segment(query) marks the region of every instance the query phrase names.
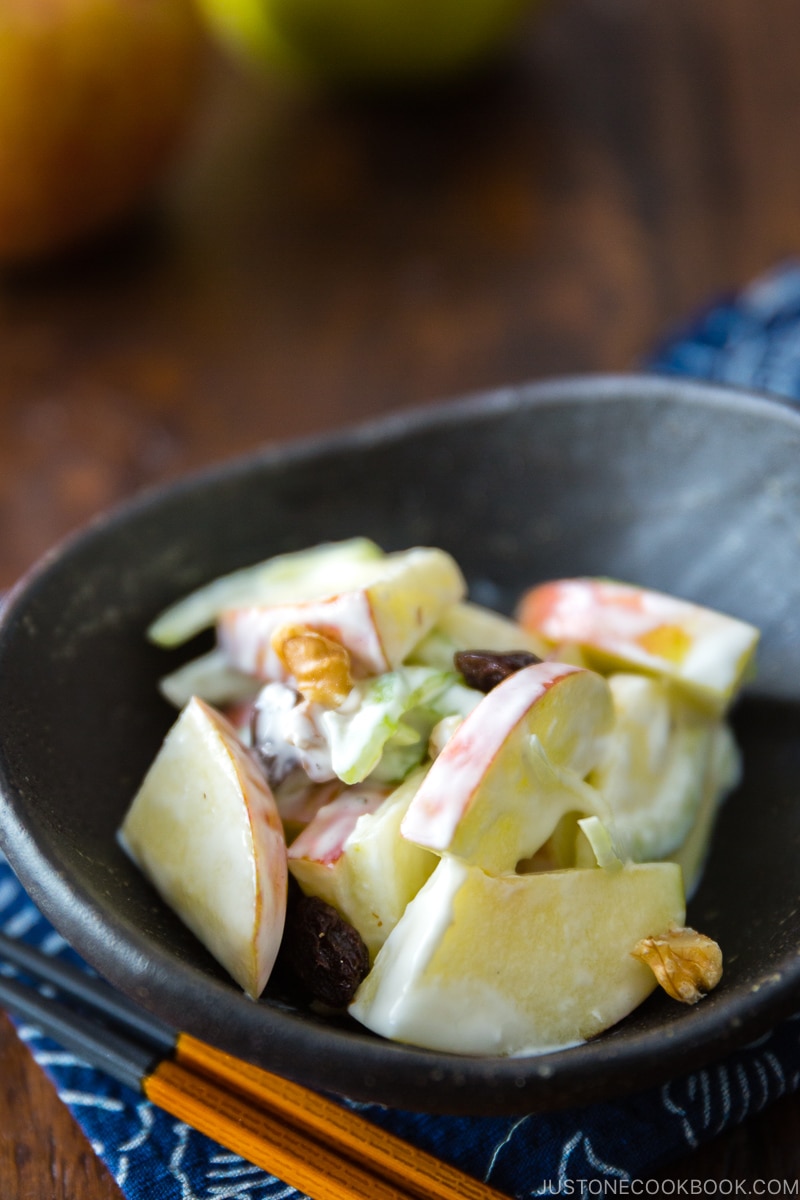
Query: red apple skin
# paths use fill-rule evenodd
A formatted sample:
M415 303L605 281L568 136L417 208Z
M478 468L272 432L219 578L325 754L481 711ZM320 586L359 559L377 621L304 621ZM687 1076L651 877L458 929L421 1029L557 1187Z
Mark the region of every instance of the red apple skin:
M203 58L204 34L192 0L0 0L0 264L17 264L63 252L128 215L142 201L168 163L193 111Z
M343 789L343 793L322 806L289 848L289 862L304 860L330 867L337 863L345 851L345 844L361 816L375 812L391 792L389 788L357 788Z
M613 719L611 694L606 682L593 672L568 664L544 661L515 672L490 691L470 713L441 751L410 803L400 827L402 837L438 852L448 851L469 856L487 851L489 824L501 829L506 799L519 807L518 795L524 799L519 811L529 808L529 793L520 790L512 768L501 801L495 793L478 835L473 827L465 836L464 829L477 802L479 808L485 803L486 787L499 765L522 754L520 736L535 732L555 765L573 768L582 779L598 759L604 735L610 731ZM591 717L583 738L581 707L575 704L576 690L591 697ZM516 860L535 852L518 840ZM504 869L496 857L490 869L484 856L479 863L487 870ZM553 719L559 711L576 714L561 722Z

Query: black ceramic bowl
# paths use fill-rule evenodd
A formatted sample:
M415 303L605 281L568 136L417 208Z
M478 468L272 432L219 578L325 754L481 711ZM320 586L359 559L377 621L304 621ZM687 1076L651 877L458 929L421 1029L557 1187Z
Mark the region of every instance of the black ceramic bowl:
M0 818L4 851L39 907L85 957L124 991L167 1020L235 1054L313 1086L401 1107L467 1113L513 1113L590 1101L663 1080L721 1055L800 1007L800 736L800 415L779 403L714 387L647 377L600 377L542 383L408 414L331 438L267 450L147 496L97 522L46 558L10 597L0 628ZM177 661L145 643L144 628L163 607L201 582L270 554L355 534L369 535L388 549L433 543L453 552L473 585L475 598L509 609L525 586L556 575L603 574L662 589L733 613L763 628L759 681L736 709L735 725L745 755L745 781L723 810L704 882L690 907L689 920L723 944L726 972L721 987L692 1009L655 995L620 1026L584 1046L539 1057L510 1059L449 1056L382 1041L354 1024L326 1021L268 991L260 1003L249 1002L151 890L117 846L114 831L174 714L156 695L156 679Z

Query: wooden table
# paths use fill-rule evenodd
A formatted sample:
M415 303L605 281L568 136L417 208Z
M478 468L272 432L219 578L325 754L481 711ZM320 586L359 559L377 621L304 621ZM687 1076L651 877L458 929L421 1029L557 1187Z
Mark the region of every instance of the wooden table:
M0 587L10 585L56 538L142 487L255 446L490 386L559 373L634 367L663 331L713 294L742 283L800 245L800 9L795 0L557 0L543 19L520 36L504 69L447 93L412 99L330 99L255 81L214 61L195 130L153 210L118 237L72 263L0 282ZM0 1020L0 1195L11 1200L118 1198L118 1191L4 1018ZM789 1099L661 1175L665 1179L795 1179L800 1171L800 1101Z

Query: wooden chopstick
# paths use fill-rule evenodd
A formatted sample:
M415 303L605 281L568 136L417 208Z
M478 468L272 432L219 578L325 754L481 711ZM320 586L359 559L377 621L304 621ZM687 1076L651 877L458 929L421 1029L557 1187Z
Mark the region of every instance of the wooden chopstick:
M65 1046L141 1091L155 1104L317 1200L503 1200L500 1193L316 1093L242 1061L174 1029L141 1010L101 980L0 934L0 956L35 977L53 984L67 996L89 1006L103 1023L38 994L33 988L0 976L0 1003L31 1020Z
M410 1200L412 1193L385 1180L361 1163L312 1140L301 1130L283 1122L267 1110L258 1109L241 1097L190 1071L173 1061L167 1059L144 1081L143 1090L148 1099L197 1129L316 1200Z
M497 1191L324 1097L293 1082L274 1075L207 1045L184 1033L179 1033L175 1057L196 1072L222 1081L253 1103L267 1108L318 1141L368 1163L378 1173L420 1200L508 1200Z

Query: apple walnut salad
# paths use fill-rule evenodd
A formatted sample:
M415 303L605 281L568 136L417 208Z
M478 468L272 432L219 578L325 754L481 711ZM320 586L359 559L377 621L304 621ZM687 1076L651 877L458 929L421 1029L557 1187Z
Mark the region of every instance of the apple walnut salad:
M382 1036L437 1050L474 1054L534 1054L579 1043L620 1021L659 984L676 999L692 1004L718 983L723 967L717 943L685 926L685 903L700 878L716 810L739 776L739 756L725 717L752 663L759 631L740 620L641 587L584 577L545 583L523 594L514 621L468 601L459 565L445 551L423 547L386 555L371 541L359 538L284 555L218 579L167 609L148 630L152 642L170 649L215 626L216 647L162 678L161 691L180 712L121 824L119 841L162 896L251 998L259 997L277 964L290 970L315 1002L343 1010Z

